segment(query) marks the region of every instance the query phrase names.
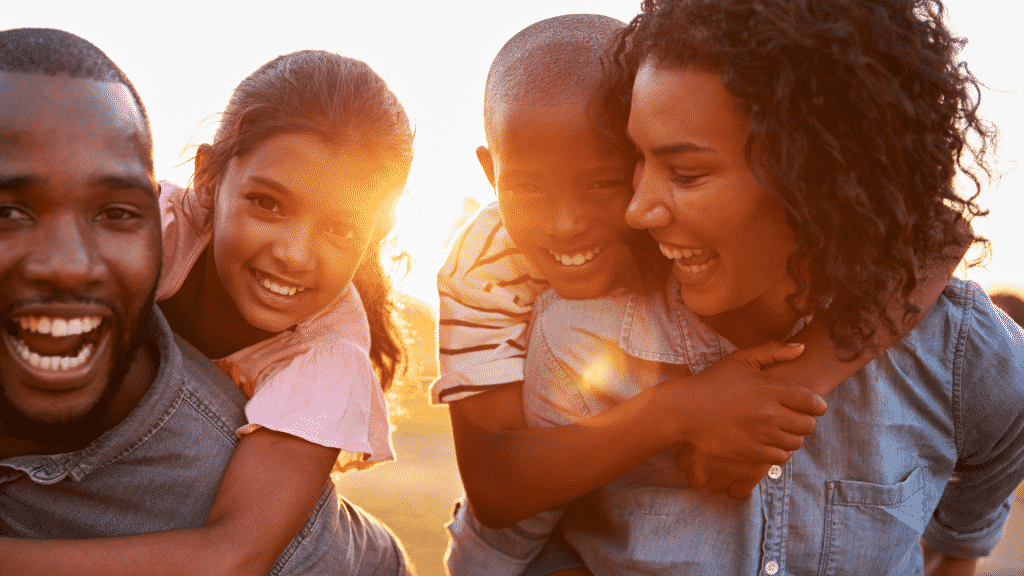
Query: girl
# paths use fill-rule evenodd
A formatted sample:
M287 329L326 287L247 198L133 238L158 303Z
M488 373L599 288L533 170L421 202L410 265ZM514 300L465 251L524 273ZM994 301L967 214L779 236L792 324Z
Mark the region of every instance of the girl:
M648 0L620 39L617 54L630 99L628 133L642 155L626 221L650 232L674 267L661 295L620 294L589 301L560 300L550 292L537 300L523 395L528 421L534 425L567 424L607 410L615 400L649 394L651 374L713 361L734 349L785 338L808 313L823 324L836 346L852 355L872 347L878 335L892 334L900 317L883 314L894 302L910 312L909 295L926 269L963 245L962 221L981 212L973 199L954 188L955 173L984 169L984 147L992 135L976 114L977 82L955 56L963 42L949 34L940 2L749 0ZM594 574L969 574L997 540L1009 509L1008 499L1024 474L1024 333L998 312L977 285L953 279L917 327L828 394L829 409L790 460L774 468L753 496L737 502L695 490L676 476L671 454L658 454L569 507L563 520L565 538ZM612 368L604 381L588 383L585 370L598 359ZM673 318L671 329L653 322L642 335L627 329L646 318ZM560 399L576 392L573 405ZM636 357L658 359L643 366Z
M412 131L403 108L382 79L363 62L322 51L301 51L273 59L245 79L234 92L212 144L198 149L193 189L161 188L165 255L157 298L173 330L218 364L250 399L245 410L249 424L236 432L242 439L226 470L205 527L114 539L85 541L19 542L4 552L3 570L22 575L47 572L37 560L53 557L78 574L266 574L314 510L336 462L343 470L392 459L384 393L403 363L404 351L391 300L390 285L380 265L380 243L391 229L396 201L403 189L412 158ZM401 566L367 566L367 573L404 573Z

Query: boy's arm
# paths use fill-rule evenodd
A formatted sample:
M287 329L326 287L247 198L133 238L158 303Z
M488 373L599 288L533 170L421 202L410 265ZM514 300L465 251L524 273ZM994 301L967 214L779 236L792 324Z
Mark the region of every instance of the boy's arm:
M261 428L243 438L225 470L205 526L125 537L75 540L44 540L0 539L0 576L50 576L66 574L78 576L159 575L185 575L200 574L212 576L268 573L280 555L306 522L319 500L339 451L314 444L297 437Z
M878 331L878 348L867 350L851 361L845 362L838 359L842 352L832 341L827 329L818 322L812 321L791 340L805 344L805 352L794 361L773 365L763 370L768 374L781 380L799 384L823 396L864 367L879 354L896 343L917 325L940 296L967 248L952 249L946 258L933 264L911 293L910 300L919 306L922 311L911 316L899 334L894 335L885 330ZM687 473L687 480L691 487L705 489L717 493L725 492L733 498L744 498L769 471L770 464L732 461L685 448L677 458L677 462ZM887 311L899 327L903 316L903 309ZM965 235L973 232L964 220L961 230Z
M794 358L803 348L772 343L734 354L700 374L687 379L669 395L660 387L653 387L592 417L562 426L525 428L521 386L508 386L449 404L460 472L470 505L480 522L490 528L501 528L589 493L668 448L687 441L716 443L726 436L731 443L727 449L767 461L784 462L795 445L813 426L813 414L824 413L824 402L812 392L772 381L758 369L761 365ZM724 390L708 381L737 383ZM697 414L725 415L711 419L693 417ZM795 428L797 433L778 432L779 428Z

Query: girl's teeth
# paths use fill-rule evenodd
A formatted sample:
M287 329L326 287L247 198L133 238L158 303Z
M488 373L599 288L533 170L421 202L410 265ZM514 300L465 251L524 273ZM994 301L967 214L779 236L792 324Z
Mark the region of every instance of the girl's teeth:
M281 295L292 296L299 292L300 292L306 289L303 287L294 287L282 286L269 280L265 278L262 281L262 285L273 292Z

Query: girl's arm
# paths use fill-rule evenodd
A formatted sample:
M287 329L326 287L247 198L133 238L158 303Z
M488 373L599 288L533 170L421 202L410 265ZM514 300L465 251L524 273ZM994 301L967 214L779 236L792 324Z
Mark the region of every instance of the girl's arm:
M308 519L321 495L339 451L314 444L300 438L262 428L243 438L228 464L204 526L124 537L75 540L50 540L0 539L0 575L39 576L69 575L82 576L155 575L207 575L266 574Z

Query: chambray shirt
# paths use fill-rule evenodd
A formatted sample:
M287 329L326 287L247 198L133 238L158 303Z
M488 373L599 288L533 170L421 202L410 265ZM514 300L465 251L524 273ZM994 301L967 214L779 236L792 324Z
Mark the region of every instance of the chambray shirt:
M563 519L565 536L594 574L703 575L906 575L923 573L919 536L937 551L958 557L985 556L999 540L1014 492L1024 473L1024 335L975 284L954 279L915 330L825 397L830 408L788 463L772 470L747 499L739 501L689 488L667 450L568 507ZM696 374L736 348L705 326L679 301L677 284L671 281L665 293L648 296L621 294L597 300L562 300L551 290L538 299L526 368L525 405L530 426L562 425L593 416L688 367Z
M209 359L172 333L160 311L154 307L155 327L146 337L159 353L160 365L152 386L128 417L83 450L68 454L21 456L0 461L0 536L40 539L121 536L203 525L225 468L238 441L234 431L244 424L244 395ZM405 557L392 535L365 512L337 497L333 485L328 481L312 515L271 570L271 575L405 575Z

